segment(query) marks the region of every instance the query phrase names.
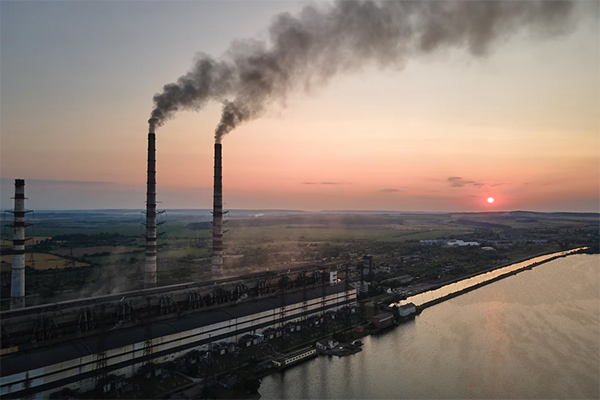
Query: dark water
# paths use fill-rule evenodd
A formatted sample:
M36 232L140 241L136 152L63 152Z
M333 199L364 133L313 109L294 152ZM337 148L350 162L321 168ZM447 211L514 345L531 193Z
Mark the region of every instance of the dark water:
M600 255L576 255L558 259L426 309L416 319L379 336L367 336L362 352L343 358L323 356L264 379L260 388L261 398L284 399L305 398L316 399L419 398L423 399L474 398L519 399L528 398L547 399L600 398Z

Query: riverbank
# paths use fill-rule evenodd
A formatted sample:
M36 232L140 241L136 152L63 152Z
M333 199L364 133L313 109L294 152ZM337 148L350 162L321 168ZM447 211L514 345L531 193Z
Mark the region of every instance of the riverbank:
M263 399L347 399L384 398L407 399L448 398L553 398L557 399L598 398L599 343L598 338L599 300L598 281L600 256L576 255L557 259L510 279L505 279L429 308L412 321L378 335L369 335L364 341L363 351L350 357L336 358L321 357L292 369L284 375L276 374L263 379L259 392Z
M513 265L528 261L540 257L553 254L562 253L563 251L559 252L553 251L545 251L523 257L514 261L509 261L492 267L467 274L442 280L434 283L427 283L419 284L418 288L418 292L412 294L411 297L428 291L436 290L445 286L471 278L491 272ZM578 251L584 251L585 247L582 247L564 251L582 249Z
M538 255L516 262L482 271L476 274L447 281L442 284L436 285L397 303L390 304L390 306L411 303L415 304L419 313L424 309L431 306L497 281L556 259L581 252L587 250L586 246L558 252L548 253ZM478 278L483 278L486 274L490 274L489 278L482 281L477 282ZM426 300L429 296L431 299Z

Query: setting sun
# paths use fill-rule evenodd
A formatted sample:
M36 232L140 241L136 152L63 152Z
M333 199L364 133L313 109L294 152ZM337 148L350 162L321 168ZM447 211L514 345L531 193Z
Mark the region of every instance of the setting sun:
M490 203L490 204L494 202L494 198L490 197L487 199L488 203Z

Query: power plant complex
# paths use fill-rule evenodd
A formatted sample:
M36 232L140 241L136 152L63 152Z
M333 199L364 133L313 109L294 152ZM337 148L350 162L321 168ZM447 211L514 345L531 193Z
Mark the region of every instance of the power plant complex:
M145 255L143 273L143 289L114 294L34 306L25 308L25 213L24 179L15 180L13 255L11 282L11 309L1 312L0 395L4 398L47 398L64 389L80 393L92 390L105 382L109 375L125 379L133 376L148 364L159 364L180 357L192 358L215 350L254 345L261 342L286 336L304 327L324 324L328 314L355 313L356 290L346 282L340 284L336 274L314 265L301 266L284 271L262 272L237 277L223 277L224 253L223 235L222 146L219 142L214 145L214 190L211 263L212 279L161 287L157 285L157 212L156 189L156 133L157 119L149 119L147 183L145 220Z

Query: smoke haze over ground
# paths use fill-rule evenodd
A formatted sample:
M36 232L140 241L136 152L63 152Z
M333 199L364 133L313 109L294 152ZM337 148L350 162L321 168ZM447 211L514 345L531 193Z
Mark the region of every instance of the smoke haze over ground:
M296 90L306 90L325 85L334 75L354 72L369 64L383 68L401 68L412 57L448 48L464 48L473 56L486 56L495 43L524 30L542 38L564 33L569 26L574 3L567 1L531 1L339 1L330 5L308 5L296 16L286 13L277 15L269 28L269 43L251 39L233 42L220 60L202 53L191 70L173 83L168 84L153 98L155 106L152 115L161 126L179 110L199 110L210 100L221 102L223 106L222 116L215 132L216 143L240 124L259 117L272 102L284 103L289 92Z

